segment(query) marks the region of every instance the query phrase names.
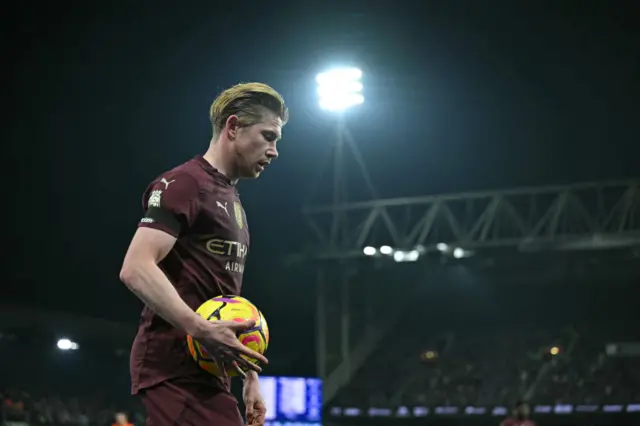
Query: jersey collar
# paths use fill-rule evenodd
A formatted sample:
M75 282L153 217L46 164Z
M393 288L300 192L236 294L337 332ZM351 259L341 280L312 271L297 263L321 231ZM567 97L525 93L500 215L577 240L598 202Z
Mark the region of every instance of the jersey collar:
M194 159L207 173L213 177L215 181L228 186L234 186L230 179L228 179L225 175L220 172L214 167L201 155L197 155Z

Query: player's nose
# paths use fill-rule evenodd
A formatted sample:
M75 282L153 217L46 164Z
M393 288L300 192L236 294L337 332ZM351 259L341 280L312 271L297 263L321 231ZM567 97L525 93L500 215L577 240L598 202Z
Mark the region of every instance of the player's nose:
M269 160L273 160L278 158L279 154L276 148L269 148L266 153L266 155Z

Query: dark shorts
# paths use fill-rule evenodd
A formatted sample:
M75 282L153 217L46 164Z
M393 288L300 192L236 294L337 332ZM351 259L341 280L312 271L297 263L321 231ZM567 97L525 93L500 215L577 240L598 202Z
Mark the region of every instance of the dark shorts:
M177 379L166 381L152 387L141 390L139 394L146 410L146 426L244 426L244 422L238 407L238 403L234 396L225 391L200 385L181 382Z

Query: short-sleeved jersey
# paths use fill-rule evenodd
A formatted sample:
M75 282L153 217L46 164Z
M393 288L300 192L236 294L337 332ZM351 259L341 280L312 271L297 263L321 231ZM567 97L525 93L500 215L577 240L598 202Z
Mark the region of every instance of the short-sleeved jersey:
M143 199L144 216L139 223L139 227L158 229L177 238L175 245L159 266L169 279L188 306L195 310L206 300L219 295L239 295L249 246L249 232L246 217L235 186L199 155L191 160L158 177L146 190ZM200 369L190 356L186 344L186 335L158 316L146 306L142 312L138 332L133 344L130 361L133 393L172 378L188 378L205 385L229 389L228 380L219 379Z

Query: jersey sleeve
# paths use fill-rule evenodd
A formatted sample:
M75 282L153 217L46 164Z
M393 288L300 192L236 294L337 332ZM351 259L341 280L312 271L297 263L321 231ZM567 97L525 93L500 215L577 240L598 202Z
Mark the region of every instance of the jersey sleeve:
M186 230L192 226L200 210L201 203L199 186L197 180L188 173L180 172L176 173L168 173L158 178L148 187L143 199L143 207L146 212L144 217L140 221L138 227L146 227L161 230L177 238Z

